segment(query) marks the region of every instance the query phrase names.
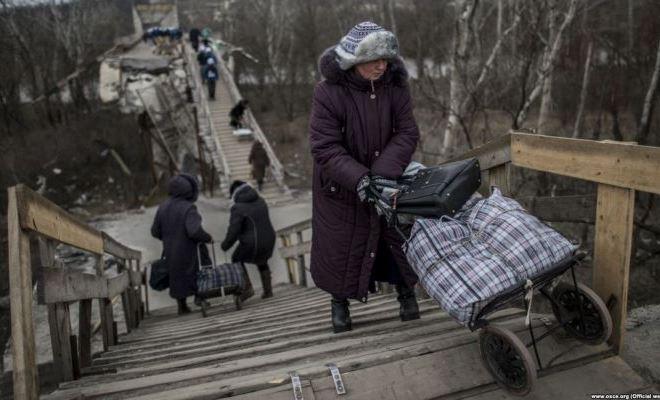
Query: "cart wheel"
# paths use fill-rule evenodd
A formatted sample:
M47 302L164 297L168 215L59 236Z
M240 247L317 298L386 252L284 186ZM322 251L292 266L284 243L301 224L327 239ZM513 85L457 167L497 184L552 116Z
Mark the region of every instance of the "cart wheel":
M234 301L236 310L241 310L242 308L242 301L240 295L235 295L234 297Z
M480 350L484 364L496 381L498 385L512 394L522 396L528 394L532 389L537 379L537 372L535 364L530 353L520 339L512 332L506 329L492 325L488 325L480 330L479 340Z
M203 300L200 305L201 309L202 316L205 318L207 317L207 311L208 303L204 300Z
M595 345L602 343L609 339L612 329L612 320L608 310L604 303L596 293L588 287L580 283L577 286L577 293L573 284L562 282L552 291L552 296L559 305L552 303L553 312L558 321L563 324L564 328L570 335L583 342L588 344ZM580 316L580 301L582 304L582 310L583 320Z

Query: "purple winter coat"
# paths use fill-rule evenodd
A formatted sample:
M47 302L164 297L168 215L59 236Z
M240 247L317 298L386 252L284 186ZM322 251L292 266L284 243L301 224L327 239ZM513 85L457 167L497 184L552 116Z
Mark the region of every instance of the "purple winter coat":
M407 73L401 59L391 61L385 74L373 84L359 76L352 70L344 71L340 69L333 49L327 49L320 59L319 68L324 79L315 87L310 125L310 147L314 159L311 273L317 286L338 298L351 298L366 301L372 271L379 243L386 243L400 270L401 276L410 288L418 281L401 250L402 240L393 229L387 228L372 206L360 201L355 190L358 182L366 173L391 178L398 178L410 162L419 138L419 133L413 114L412 100L407 83Z

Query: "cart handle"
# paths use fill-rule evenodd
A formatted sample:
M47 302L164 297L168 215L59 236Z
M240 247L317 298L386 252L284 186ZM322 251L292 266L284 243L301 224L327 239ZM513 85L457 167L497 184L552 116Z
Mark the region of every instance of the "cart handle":
M201 246L207 244L203 242L197 242L197 249L196 247L198 259L197 260L198 265L198 269L202 269L201 251L200 250ZM216 255L215 248L215 244L218 242L212 241L211 240L212 259L213 266L217 265ZM223 251L225 258L225 262L228 262L227 257L227 252Z

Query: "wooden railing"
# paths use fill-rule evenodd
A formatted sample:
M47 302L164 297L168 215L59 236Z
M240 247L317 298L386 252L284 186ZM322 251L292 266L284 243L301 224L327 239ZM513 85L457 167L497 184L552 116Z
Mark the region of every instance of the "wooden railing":
M598 183L595 212L595 229L593 267L593 288L610 307L615 329L609 342L617 353L622 345L626 317L634 216L635 190L660 194L660 148L619 142L573 139L512 132L456 158L477 157L480 162L484 184L480 190L486 194L492 186L498 186L504 194L510 190L510 167L514 166L552 173ZM588 213L590 207L582 203L585 199L577 199L577 206Z
M311 230L311 219L310 219L288 226L277 231L277 235L280 239L282 244L279 250L281 256L285 259L290 283L306 287L307 285L307 280L306 278L308 269L306 265L305 255L310 253L311 249L311 241L305 241L303 233L307 230ZM292 236L296 236L296 242L294 245Z
M112 308L113 300L121 297L126 325L129 331L137 326L148 310L148 297L145 289L143 302L142 288L146 283L145 273L140 265L141 253L123 245L105 234L89 226L23 185L8 188L8 220L9 266L14 395L14 399L38 399L38 381L35 348L35 335L32 308L33 283L31 262L34 249L30 249L30 237L35 235L39 245L40 272L37 284L37 302L47 305L54 365L60 382L79 378L81 369L91 365L92 301L97 298L104 351L117 342L117 330ZM55 247L61 243L89 252L95 256L95 274L91 274L68 270L55 256ZM79 325L78 336L71 332L69 307L72 302L79 302ZM115 274L104 273L104 254L113 255L119 266Z

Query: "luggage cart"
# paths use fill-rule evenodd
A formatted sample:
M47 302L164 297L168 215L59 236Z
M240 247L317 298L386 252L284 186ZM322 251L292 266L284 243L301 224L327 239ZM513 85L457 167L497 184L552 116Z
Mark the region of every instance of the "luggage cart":
M243 289L244 275L243 267L238 263L230 263L218 264L216 260L215 247L215 242L211 242L212 265L202 265L201 253L200 249L203 243L198 243L197 246L199 273L197 282L198 286L204 286L203 291L198 288L198 292L196 296L200 299L200 305L202 316L207 317L210 304L205 300L211 298L223 298L230 295L234 296L234 303L236 310L240 310L242 306L241 294ZM215 280L209 284L200 285L200 279L212 278L217 275L222 275L226 281L230 281L230 285L217 285ZM225 262L227 256L225 252Z
M608 340L612 331L612 320L606 305L596 293L585 285L577 282L574 269L584 257L585 253L576 253L570 258L559 263L551 269L532 280L532 285L522 285L500 295L484 306L468 325L472 331L479 330L479 348L484 365L494 378L499 386L513 394L523 396L531 391L537 379L537 371L544 369L537 347L538 342L556 330L561 328L572 337L588 345L598 345ZM525 343L511 330L489 323L488 315L522 300L529 311L531 295L534 291L540 292L550 303L557 322L546 329L542 334L537 336L531 323L527 324L531 339L530 343ZM571 282L562 281L561 277L570 270ZM529 348L533 349L535 360Z
M468 328L472 331L480 330L478 342L483 363L500 387L515 395L524 396L531 391L537 379L538 371L544 369L536 344L559 328L563 328L570 336L588 345L598 345L608 340L612 331L612 319L604 302L593 290L577 281L574 269L587 254L576 251L572 256L558 263L547 271L532 279L499 295L487 303L468 324ZM393 207L382 207L388 200L375 188L370 186L369 191L375 207L380 209L380 213L386 216L390 226L394 228L405 241L409 236L411 226L399 223L399 216L410 219L417 217L428 218L429 211L423 207L418 210L411 209L405 210L397 208L395 196ZM528 312L526 322L530 335L531 342L525 344L513 331L491 323L487 319L490 314L517 303L523 303ZM541 335L536 335L533 327L529 320L531 309L531 300L535 292L542 294L550 303L557 322L549 327ZM571 280L567 282L560 279L570 270ZM534 355L529 351L532 347Z

